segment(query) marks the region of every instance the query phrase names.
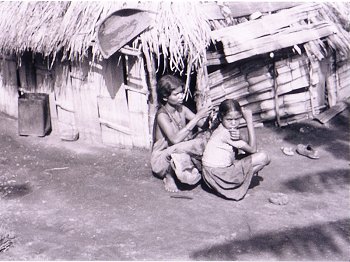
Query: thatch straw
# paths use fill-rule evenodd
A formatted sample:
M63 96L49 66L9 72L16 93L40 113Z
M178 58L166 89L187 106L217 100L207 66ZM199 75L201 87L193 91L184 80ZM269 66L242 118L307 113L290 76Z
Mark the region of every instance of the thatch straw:
M42 1L35 1L31 2L21 1L0 2L0 10L2 15L0 19L0 29L2 33L0 36L0 52L4 54L20 54L29 49L35 53L41 53L45 56L50 56L55 57L59 51L63 51L63 59L80 60L87 54L89 47L96 48L95 39L95 31L96 25L100 18L105 16L113 10L118 9L122 6L123 2L106 2L102 1L96 2Z
M141 38L142 44L147 46L150 52L155 53L159 60L162 54L164 57L164 62L166 63L169 57L169 65L172 70L184 73L187 65L197 68L201 66L206 60L205 55L207 46L210 44L210 24L205 14L201 12L200 3L198 2L166 2L160 2L158 8L158 14L152 29L144 33Z
M150 2L136 3L117 1L111 2L99 1L93 2L61 1L29 2L15 1L13 2L0 2L0 9L2 16L0 20L0 52L4 54L20 54L27 50L55 57L59 51L63 50L63 59L82 60L91 46L94 55L100 55L96 43L96 31L98 23L113 11L123 8L137 5L147 9L154 9L155 4L158 11L158 15L152 29L145 33L141 39L143 44L159 57L162 52L165 59L169 58L171 69L183 72L188 64L192 64L195 69L203 62L206 48L210 40L209 34L210 28L204 14L199 12L198 3L186 2L177 3L165 2L154 3ZM136 39L134 45L138 45L140 39Z
M141 50L140 43L145 46L142 50L148 49L150 53L155 54L159 62L162 56L165 62L169 61L169 65L171 69L188 75L194 70L206 63L206 49L211 41L210 32L212 23L206 16L202 8L199 8L202 3L198 1L183 1L175 2L165 1L161 2L151 1L144 1L133 2L121 1L101 1L8 1L0 2L0 54L20 54L28 50L55 58L58 52L62 52L63 59L78 60L83 60L91 49L94 57L100 55L96 41L97 25L113 11L127 7L139 7L158 12L154 24L138 38L134 41L133 45ZM345 54L349 54L349 35L350 25L349 18L350 3L325 3L320 5L320 15L316 17L310 17L310 20L321 21L325 19L333 22L337 29L337 33L327 38L329 45ZM309 53L319 55L324 53L323 47L317 41L307 47ZM320 49L315 51L315 46Z

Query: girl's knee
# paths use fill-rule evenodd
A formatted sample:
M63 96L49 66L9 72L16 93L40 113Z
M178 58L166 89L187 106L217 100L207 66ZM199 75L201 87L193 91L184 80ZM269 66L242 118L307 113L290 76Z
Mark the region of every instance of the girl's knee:
M253 155L253 162L255 162L255 164L264 165L268 165L271 161L270 157L266 151L260 151L254 154Z

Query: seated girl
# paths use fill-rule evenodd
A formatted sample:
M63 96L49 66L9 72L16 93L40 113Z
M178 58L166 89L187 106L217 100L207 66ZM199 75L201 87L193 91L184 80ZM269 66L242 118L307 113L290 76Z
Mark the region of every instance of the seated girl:
M243 198L246 194L254 174L261 170L270 163L270 159L267 153L263 151L257 151L257 147L255 134L252 119L252 114L250 110L246 110L241 107L238 102L232 99L227 99L220 104L217 118L219 122L218 126L213 132L207 144L202 158L203 170L203 179L208 186L217 193L227 199L239 200ZM241 140L236 134L239 124L239 118L243 116L247 124L248 136L248 141ZM243 151L248 155L240 160L236 159L239 150Z
M177 192L178 190L175 180L175 175L181 182L192 185L195 184L202 178L198 168L201 168L200 161L207 141L204 136L193 138L192 130L197 126L203 127L211 111L211 107L204 107L195 114L188 108L182 104L184 97L183 89L184 87L183 82L177 77L170 75L165 75L159 81L157 87L158 102L161 105L156 114L154 126L153 138L154 144L152 150L151 161L151 165L153 173L164 181L166 191Z

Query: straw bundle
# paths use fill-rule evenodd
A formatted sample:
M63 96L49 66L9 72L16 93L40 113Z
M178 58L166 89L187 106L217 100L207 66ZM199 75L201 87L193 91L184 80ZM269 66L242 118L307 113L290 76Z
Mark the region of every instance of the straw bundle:
M170 66L172 70L188 73L202 65L206 60L205 51L210 42L210 26L206 15L198 2L190 2L172 3L167 1L163 2L154 2L92 1L48 1L28 1L0 2L0 11L2 15L0 22L0 53L7 53L20 54L27 50L39 53L55 58L58 52L63 51L63 59L78 60L83 60L91 48L93 57L100 56L96 41L96 31L100 22L111 13L122 8L139 8L157 12L156 20L150 29L134 40L133 47L140 48L140 43L145 46L144 50L148 49L149 53L154 53L159 61L162 54L165 62L169 59Z
M47 2L43 1L39 2L24 1L12 2L0 2L0 8L2 15L2 19L0 19L0 29L2 33L0 36L0 49L1 53L15 53L20 54L27 50L55 57L58 52L62 50L64 59L79 60L83 59L87 52L89 47L93 46L93 51L97 53L95 41L95 28L100 18L105 16L111 11L122 6L122 2L87 2L51 1Z
M159 3L157 16L151 30L146 32L141 35L141 40L143 45L149 47L149 52L154 53L159 60L163 54L164 63L167 64L167 58L169 58L170 68L175 71L182 73L186 71L188 75L194 69L200 68L206 60L206 49L210 42L210 25L205 13L202 12L198 2L171 2L165 1Z

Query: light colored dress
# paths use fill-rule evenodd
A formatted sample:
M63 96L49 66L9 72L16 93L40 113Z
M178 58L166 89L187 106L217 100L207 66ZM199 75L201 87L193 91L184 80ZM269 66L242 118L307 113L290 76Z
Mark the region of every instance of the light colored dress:
M203 179L208 186L217 193L227 199L240 200L245 196L250 185L253 174L252 169L252 161L251 156L247 156L240 160L237 159L238 150L225 142L230 138L230 134L228 130L220 124L217 129L215 129L207 144L203 154L202 162L203 166Z

